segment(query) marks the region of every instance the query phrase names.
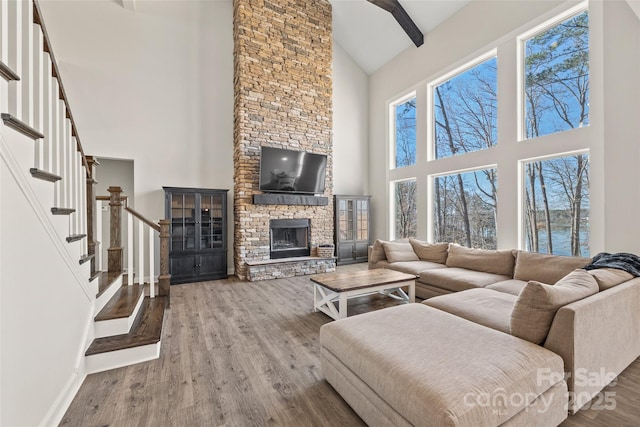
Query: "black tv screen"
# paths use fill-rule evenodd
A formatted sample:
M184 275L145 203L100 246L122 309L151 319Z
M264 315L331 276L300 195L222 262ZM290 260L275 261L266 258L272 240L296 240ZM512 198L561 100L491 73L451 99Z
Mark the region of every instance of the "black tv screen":
M262 192L285 192L314 194L323 193L325 189L325 182L327 155L269 147L261 147L260 170L260 176L259 187Z

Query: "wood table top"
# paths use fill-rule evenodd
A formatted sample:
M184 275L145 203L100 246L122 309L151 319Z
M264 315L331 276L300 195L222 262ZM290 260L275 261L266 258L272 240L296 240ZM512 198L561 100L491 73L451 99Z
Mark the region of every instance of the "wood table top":
M404 273L387 269L373 269L354 272L334 273L327 273L310 276L310 280L323 286L335 292L342 292L357 289L361 289L380 285L404 282L417 279L416 275Z

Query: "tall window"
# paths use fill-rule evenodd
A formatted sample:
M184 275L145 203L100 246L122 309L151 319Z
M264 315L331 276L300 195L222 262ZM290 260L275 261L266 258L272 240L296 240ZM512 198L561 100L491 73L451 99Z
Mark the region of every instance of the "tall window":
M497 57L492 57L438 85L433 88L434 118L434 158L441 158L463 153L485 149L494 146L497 142Z
M395 131L394 135L395 145L395 168L414 165L416 162L416 97L414 96L393 106L394 118L394 127Z
M584 11L524 41L525 101L525 138L532 138L566 130L585 126L589 124L589 18L588 11Z
M394 188L395 202L394 210L395 216L395 239L412 237L416 237L417 219L416 192L416 179L401 181L393 183Z
M492 249L497 247L496 237L497 175L495 167L494 168L434 177L434 237L436 241L453 242L469 247Z
M564 11L551 17L550 12L533 19L527 32L505 34L474 59L454 64L437 76L429 76L387 105L389 121L388 168L389 238L401 238L415 235L417 230L427 230L429 235L415 237L436 241L454 242L471 247L493 249L517 246L531 251L587 257L590 251L589 165L591 152L600 152L601 142L589 125L593 116L590 112L590 20L601 21L602 7L588 11L588 0L577 3L560 6ZM599 43L594 45L593 58L602 58ZM500 217L498 219L497 188L500 192ZM544 142L533 143L532 139L544 136ZM424 110L416 111L416 99ZM516 169L523 175L516 180ZM428 188L417 187L428 182ZM600 28L594 31L601 38ZM504 240L497 243L497 234ZM416 140L416 128L421 130ZM416 152L428 154L416 156Z
M525 220L526 250L536 252L589 257L589 154L579 154L570 156L524 163L525 183Z

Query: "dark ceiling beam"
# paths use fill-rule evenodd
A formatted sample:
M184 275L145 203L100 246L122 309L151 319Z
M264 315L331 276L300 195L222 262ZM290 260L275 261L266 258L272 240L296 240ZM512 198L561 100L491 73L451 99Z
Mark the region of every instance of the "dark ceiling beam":
M391 13L392 15L417 47L420 47L424 42L424 38L423 34L399 2L398 0L366 0L371 3Z

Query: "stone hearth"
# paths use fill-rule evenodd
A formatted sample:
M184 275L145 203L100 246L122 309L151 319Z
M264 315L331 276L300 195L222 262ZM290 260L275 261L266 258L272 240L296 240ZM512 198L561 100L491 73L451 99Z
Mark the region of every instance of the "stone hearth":
M234 0L234 231L234 261L236 274L240 279L259 280L335 270L335 260L315 257L317 245L333 242L332 159L332 27L331 4L326 0L307 1L291 0ZM326 189L323 195L328 201L328 205L254 204L254 196L263 194L259 191L259 159L261 146L284 148L327 155ZM269 222L274 219L298 219L311 218L310 243L312 257L275 263L270 261L270 243ZM251 263L252 275L247 273Z

